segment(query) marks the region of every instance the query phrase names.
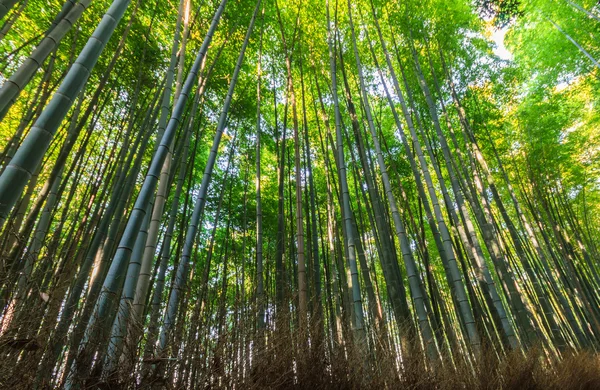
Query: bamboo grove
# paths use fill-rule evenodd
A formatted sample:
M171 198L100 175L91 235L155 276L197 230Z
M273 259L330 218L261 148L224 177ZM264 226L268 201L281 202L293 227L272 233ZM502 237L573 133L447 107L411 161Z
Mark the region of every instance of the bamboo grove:
M593 354L600 346L600 118L597 107L600 102L600 8L589 0L457 1L315 0L182 0L176 1L0 0L0 388L396 388L401 383L411 385L410 366L424 378L450 372L457 387L470 388L470 373L530 354L550 373L557 362L583 350ZM500 56L491 39L501 32L511 56Z

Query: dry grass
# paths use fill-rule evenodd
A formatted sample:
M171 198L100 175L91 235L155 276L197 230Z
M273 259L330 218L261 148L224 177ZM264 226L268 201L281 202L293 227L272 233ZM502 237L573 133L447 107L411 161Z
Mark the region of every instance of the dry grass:
M382 344L376 351L363 352L349 344L336 346L324 345L317 348L312 340L312 350L298 348L300 336L287 332L283 334L268 333L269 344L261 350L253 352L251 367L232 369L232 355L224 351L217 360L214 348L203 345L197 351L209 351L208 363L202 364L201 356L188 362L169 360L161 371L162 375L155 375L142 379L137 375L131 375L135 366L137 348L126 348L119 372L109 378L103 378L98 374L93 374L85 380L81 378L82 388L123 390L128 389L177 390L186 388L203 389L242 389L247 390L278 389L309 390L332 389L409 389L421 390L434 389L446 390L455 389L520 389L527 390L600 389L600 354L588 351L564 352L561 359L548 359L541 349L532 348L526 353L512 351L499 358L492 350L485 350L474 363L469 363L462 357L446 358L435 364L431 364L421 355L416 353L397 364L396 355L388 352L389 348ZM5 336L0 342L0 388L30 389L44 347L42 342L20 339L9 339ZM195 369L195 384L173 385L176 371L181 369L184 364L184 370ZM47 385L44 389L53 388Z
M366 370L363 363L343 361L338 364L323 363L310 366L309 370L302 375L295 376L277 364L258 365L256 372L240 384L238 388L315 390L322 389L413 389L417 390L438 389L442 390L459 389L496 389L519 390L600 389L600 355L584 351L566 354L561 360L548 362L538 350L533 349L526 354L511 352L499 360L490 353L480 359L473 367L463 364L453 367L449 364L426 368L420 359L405 362L399 370Z

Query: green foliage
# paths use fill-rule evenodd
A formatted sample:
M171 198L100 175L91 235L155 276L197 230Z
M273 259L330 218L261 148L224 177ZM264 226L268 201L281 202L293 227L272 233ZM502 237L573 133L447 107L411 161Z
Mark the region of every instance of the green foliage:
M492 18L494 26L498 28L504 28L518 17L522 15L521 6L521 0L475 0L475 4L481 16L485 18Z

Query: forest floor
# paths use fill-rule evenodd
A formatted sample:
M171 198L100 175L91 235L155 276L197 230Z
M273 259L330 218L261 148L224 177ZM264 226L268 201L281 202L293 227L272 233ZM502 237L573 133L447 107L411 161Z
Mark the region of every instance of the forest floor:
M314 355L304 360L304 365L292 363L292 359L280 358L272 360L273 350L265 351L254 367L243 375L238 372L231 373L224 367L229 365L212 362L209 369L185 367L183 371L194 372L196 386L190 387L182 384L172 385L177 374L159 378L132 379L131 372L118 372L108 381L97 378L88 378L80 382L80 389L124 390L129 389L164 390L187 389L242 389L246 390L279 389L309 390L344 389L403 389L426 390L432 389L449 390L457 389L490 390L494 389L519 390L591 390L600 389L600 354L585 351L564 353L560 359L549 360L535 348L526 353L512 352L500 359L493 353L483 353L477 363L471 364L462 359L446 359L434 366L424 366L424 359L414 358L404 361L400 368L390 359L377 359L377 367L366 367L363 359L348 359L331 357L328 361L323 361ZM0 388L9 388L16 390L29 388L26 372L21 372L22 378L4 377L0 378ZM177 371L177 363L165 371ZM297 350L294 354L294 361L300 361ZM44 389L55 388L47 385Z
M297 390L340 389L403 389L426 390L430 389L451 390L455 389L482 390L502 389L511 390L568 390L572 389L585 390L600 389L600 354L585 351L566 353L559 360L549 361L535 349L525 354L515 352L507 354L502 360L489 353L484 353L482 359L474 365L468 365L464 361L451 364L445 359L445 363L432 367L424 367L422 359L413 359L415 362L405 362L402 368L394 367L383 359L379 359L377 368L367 373L361 363L357 362L356 367L350 367L345 359L334 359L330 362L320 362L318 358L308 359L305 368L291 367L284 363L285 359L272 360L267 358L264 364L259 363L244 379L237 381L218 374L219 380L205 383L204 389L293 389ZM126 387L116 386L110 388L119 389ZM338 360L342 364L336 364L333 360Z
M454 367L447 362L434 368L425 368L421 360L413 363L406 362L402 368L385 368L385 363L381 363L376 375L366 374L361 368L337 367L331 364L327 366L328 376L314 366L301 378L292 383L281 386L281 376L275 373L277 366L256 376L260 379L253 384L243 383L241 388L265 389L290 388L301 390L330 389L440 389L474 389L489 390L493 389L524 390L600 389L600 355L596 353L580 352L563 354L561 359L550 362L534 350L526 354L512 353L499 360L496 356L487 355L473 366L455 361Z

